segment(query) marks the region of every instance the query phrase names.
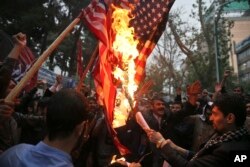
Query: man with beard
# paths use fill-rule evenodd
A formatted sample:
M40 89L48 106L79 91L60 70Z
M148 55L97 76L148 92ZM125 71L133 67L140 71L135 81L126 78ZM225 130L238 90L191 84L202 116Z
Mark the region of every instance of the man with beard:
M152 98L151 103L151 107L148 111L142 112L143 117L148 124L150 128L161 133L165 138L169 138L175 141L175 135L173 132L175 125L179 122L185 117L195 113L196 109L196 103L198 95L201 91L201 85L199 81L197 81L187 87L187 93L189 96L188 102L184 104L182 109L177 112L171 112L169 108L167 108L165 103L162 97L157 95ZM136 149L138 150L138 154L141 156L148 154L141 162L142 166L159 167L163 165L164 160L157 149L153 144L149 142L145 133L141 132L140 142L140 146ZM132 140L127 140L131 142L137 137L131 137ZM134 130L136 135L140 133ZM131 132L133 134L133 128ZM135 152L134 150L131 151Z
M169 139L165 140L166 138L159 133L152 130L147 133L151 142L156 143L164 158L166 160L174 167L182 167L186 166L191 167L197 166L210 167L233 166L231 165L240 166L249 166L249 159L244 163L234 162L237 154L249 156L250 144L250 137L247 131L244 127L244 125L246 118L246 111L245 104L243 99L240 95L234 94L223 94L218 96L214 102L210 119L212 122L215 133L201 148L197 153L192 155L191 152L176 145Z
M3 153L0 157L0 166L9 167L15 166L24 167L45 167L49 166L62 167L73 167L72 160L70 154L72 150L77 142L86 124L87 116L87 105L85 99L85 97L81 94L73 90L68 89L62 90L52 96L48 103L46 116L47 134L44 140L40 142L36 145L24 144L20 144L10 148Z

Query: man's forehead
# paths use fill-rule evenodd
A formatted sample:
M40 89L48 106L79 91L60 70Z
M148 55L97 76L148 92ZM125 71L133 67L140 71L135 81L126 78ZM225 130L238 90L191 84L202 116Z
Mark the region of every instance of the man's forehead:
M153 99L153 103L154 103L157 104L155 103L160 104L164 104L164 101L159 99L155 99L154 101Z
M218 113L221 112L219 108L217 106L213 106L212 109L213 114L214 113Z

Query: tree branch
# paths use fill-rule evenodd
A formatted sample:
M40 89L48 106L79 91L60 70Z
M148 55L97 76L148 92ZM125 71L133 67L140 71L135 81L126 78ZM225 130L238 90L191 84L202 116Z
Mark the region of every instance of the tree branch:
M198 68L195 61L193 57L193 51L192 51L186 47L184 43L181 40L177 32L176 31L176 27L174 25L172 20L170 18L169 20L169 26L170 28L172 33L173 33L175 40L177 43L179 47L182 51L188 58L193 66L196 73L200 79L201 79L203 75L199 72Z

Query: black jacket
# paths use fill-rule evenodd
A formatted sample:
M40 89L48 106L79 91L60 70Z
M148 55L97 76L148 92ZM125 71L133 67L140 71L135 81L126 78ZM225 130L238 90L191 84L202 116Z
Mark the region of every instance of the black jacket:
M151 143L150 143L146 134L136 122L133 118L130 118L125 126L115 130L118 132L118 136L122 144L126 146L131 152L131 154L127 155L125 159L130 162L134 161L137 162L144 156L142 155L149 154L144 157L141 163L143 167L162 167L163 162L163 158L162 158L159 150L157 150L155 146ZM188 103L187 102L184 106L183 110L177 113L173 113L169 111L166 111L162 119L160 127L151 110L145 111L147 112L142 113L144 117L150 128L160 132L166 139L171 138L172 134L171 133L175 124L181 120L185 117L195 113L195 107Z
M174 141L174 136L176 136L172 133L175 126L182 121L184 117L195 114L196 108L189 103L185 103L183 108L181 111L177 112L175 112L165 111L165 113L162 118L160 127L159 124L156 119L153 115L153 111L149 110L148 112L142 113L144 117L150 128L160 132L163 136L166 139L170 139Z
M174 112L166 111L162 118L160 126L156 119L153 115L153 111L149 110L148 112L143 113L143 115L150 128L160 132L163 136L166 139L170 139L175 142L177 141L174 129L177 124L181 121L182 121L184 117L194 114L195 114L196 108L190 104L189 103L185 103L183 108L182 110L178 112ZM155 145L149 142L146 149L147 150L146 152L152 151L152 154L146 157L144 161L142 162L142 166L162 167L164 158L162 157L160 152L156 149Z
M10 82L13 69L17 61L16 59L10 58L7 57L1 65L0 68L0 99L3 98L4 98L6 89L8 88L9 82Z
M232 166L234 162L234 157L235 157L233 153L235 151L249 151L250 149L250 137L249 135L245 135L240 138L241 139L235 140L231 140L233 141L219 143L207 149L202 149L202 151L200 152L198 157L191 161L183 157L177 152L166 144L161 150L161 152L165 160L167 160L172 166L173 167L223 167Z

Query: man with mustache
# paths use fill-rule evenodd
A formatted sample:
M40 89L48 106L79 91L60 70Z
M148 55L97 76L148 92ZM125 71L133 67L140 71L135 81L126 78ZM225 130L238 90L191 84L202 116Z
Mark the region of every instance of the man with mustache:
M169 138L174 141L177 140L174 131L173 131L176 124L180 122L183 118L190 115L195 114L198 95L201 91L201 82L197 81L187 87L187 93L189 96L189 98L188 102L184 104L182 110L181 110L177 112L171 112L169 108L166 105L162 97L157 95L152 98L151 103L151 107L148 111L142 112L142 114L145 120L148 124L150 128L156 131L159 131L164 137L165 138ZM164 161L163 157L159 154L161 154L153 144L148 141L146 136L142 133L140 146L139 149L140 150L139 154L144 155L152 151L152 154L151 154L144 158L145 159L141 162L142 166L158 167L163 165Z
M156 144L164 158L166 160L173 166L178 167L192 167L197 166L210 167L233 166L231 165L242 166L247 166L247 160L245 164L235 164L234 160L237 153L246 155L248 151L248 155L249 157L250 143L250 138L249 134L245 128L244 129L244 125L246 118L246 112L245 103L243 99L240 95L234 94L223 94L218 96L214 102L212 109L212 115L209 117L212 122L215 133L203 146L195 155L190 151L182 148L174 144L171 140L164 137L158 132L151 130L148 132L148 136L151 142Z

